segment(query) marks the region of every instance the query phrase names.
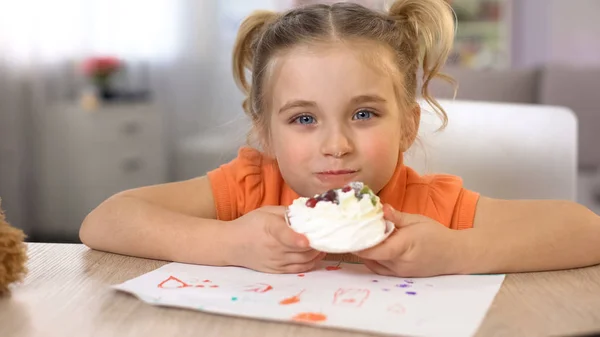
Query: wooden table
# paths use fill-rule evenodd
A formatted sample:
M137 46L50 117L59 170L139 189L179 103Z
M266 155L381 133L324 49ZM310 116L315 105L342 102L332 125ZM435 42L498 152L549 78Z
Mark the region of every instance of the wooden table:
M280 323L229 317L179 309L156 307L144 303L130 295L112 290L108 286L120 283L156 269L166 263L93 251L82 245L72 244L41 244L31 243L29 247L29 274L24 283L14 286L11 297L0 299L0 337L71 336L179 336L259 337L268 336L317 336L321 337L354 336L373 336L366 334ZM600 266L566 271L508 275L502 287L476 336L527 336L570 335L600 331Z

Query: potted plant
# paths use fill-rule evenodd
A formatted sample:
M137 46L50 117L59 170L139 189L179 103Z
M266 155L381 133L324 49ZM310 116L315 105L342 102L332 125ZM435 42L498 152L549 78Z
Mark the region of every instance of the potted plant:
M83 72L93 83L98 93L99 97L103 100L111 100L116 98L117 94L112 86L111 79L123 66L122 62L118 58L110 56L99 56L95 57L91 57L85 60L82 68Z

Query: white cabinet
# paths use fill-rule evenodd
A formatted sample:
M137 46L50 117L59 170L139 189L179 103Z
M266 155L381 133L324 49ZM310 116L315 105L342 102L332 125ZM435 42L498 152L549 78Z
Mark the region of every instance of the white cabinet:
M76 105L59 106L46 112L46 116L41 116L42 124L40 129L37 158L37 194L38 198L36 227L32 239L70 241L77 240L79 227L86 215L108 197L120 191L142 186L167 182L167 167L165 137L162 114L155 105L134 103L113 103L102 106L94 111L87 111Z

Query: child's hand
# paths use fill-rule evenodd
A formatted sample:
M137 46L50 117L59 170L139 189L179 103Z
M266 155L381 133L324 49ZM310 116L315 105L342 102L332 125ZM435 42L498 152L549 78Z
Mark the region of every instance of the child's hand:
M364 264L375 273L388 276L411 277L426 277L453 273L456 262L459 258L456 254L456 231L448 228L430 218L424 216L398 212L387 204L384 208L385 218L395 224L397 229L387 240L375 247L356 253L360 257L364 260Z
M233 221L238 245L233 257L235 264L259 271L271 273L297 273L309 271L315 267L316 263L323 259L326 254L316 251L309 247L308 238L292 230L285 221L284 216L285 208L277 206L268 206L253 211Z

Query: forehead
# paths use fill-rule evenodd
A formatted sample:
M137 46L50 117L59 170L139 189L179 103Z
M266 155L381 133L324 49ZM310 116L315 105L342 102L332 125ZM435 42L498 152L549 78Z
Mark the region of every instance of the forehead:
M276 56L272 61L269 72L268 85L272 106L276 108L291 99L329 100L342 99L348 100L357 95L368 94L376 94L382 96L394 95L394 77L395 71L391 52L377 44L365 42L337 42L329 45L321 44L305 44L291 48Z

